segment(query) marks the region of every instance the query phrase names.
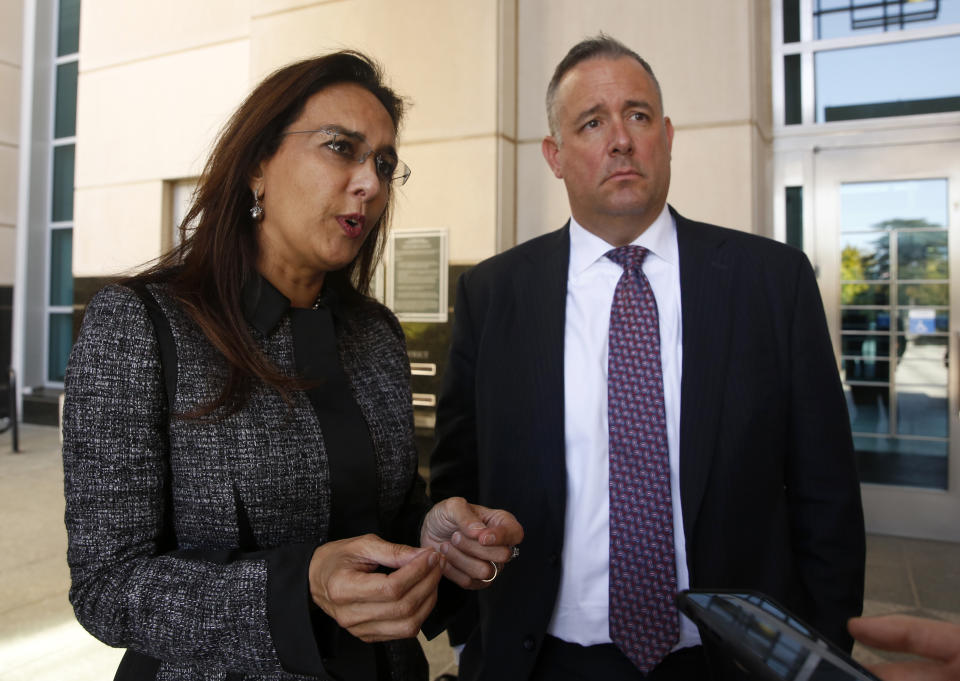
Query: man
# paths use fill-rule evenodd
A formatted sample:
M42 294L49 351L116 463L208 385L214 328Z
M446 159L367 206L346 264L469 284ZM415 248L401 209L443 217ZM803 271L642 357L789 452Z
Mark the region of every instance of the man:
M860 613L863 593L864 530L847 413L813 271L801 252L756 236L687 220L667 206L673 127L664 113L659 86L647 62L615 40L602 36L577 44L557 67L546 98L551 133L541 144L545 159L567 190L572 216L567 226L486 260L459 281L451 353L440 402L431 486L436 499L452 495L513 512L526 531L521 554L474 603L476 622L461 658L461 679L692 679L731 675L719 654L702 647L695 626L678 615L672 597L683 588L756 589L774 597L833 640L850 649L845 620Z

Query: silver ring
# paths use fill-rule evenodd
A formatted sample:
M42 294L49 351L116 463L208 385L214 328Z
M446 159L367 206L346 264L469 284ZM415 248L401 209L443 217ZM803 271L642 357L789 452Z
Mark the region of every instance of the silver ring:
M519 557L520 553L519 546L515 545L511 547L511 551L510 560L516 559Z
M488 579L484 579L478 580L484 583L490 583L494 581L497 577L499 573L499 568L494 561L489 561L493 567L494 571L492 576Z

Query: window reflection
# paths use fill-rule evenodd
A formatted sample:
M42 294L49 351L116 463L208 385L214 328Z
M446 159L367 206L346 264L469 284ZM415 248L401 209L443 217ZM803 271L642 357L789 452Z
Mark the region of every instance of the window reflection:
M898 234L898 270L900 279L948 279L948 273L947 233L943 230L936 231L912 231Z
M845 284L841 286L841 300L844 305L889 305L890 302L889 285L855 284Z
M842 310L842 331L882 331L889 330L890 318L889 310L849 309Z
M944 112L960 110L960 68L936 68L932 65L960 64L960 35L940 38L822 51L815 53L815 84L816 122L823 122Z
M57 222L69 221L73 219L75 148L73 144L54 147L53 158L53 182L51 216L52 221Z
M50 306L71 306L73 302L73 279L71 270L72 256L72 228L53 229L50 234L51 243L50 284Z
M48 380L61 383L64 379L66 365L72 344L72 325L73 317L72 313L54 313L49 315L49 331L50 337L48 347Z
M841 228L845 232L868 230L888 230L894 228L909 228L921 225L925 227L946 227L948 215L947 180L942 178L932 179L851 183L843 184L841 192Z
M945 283L941 284L901 284L898 288L898 304L903 306L910 305L921 305L925 306L930 305L939 305L944 306L949 303L949 295L948 284Z
M960 3L955 0L911 0L907 3L878 1L853 3L848 0L817 0L814 10L816 37L822 39L885 33L891 31L944 25L960 22Z
M948 427L948 380L949 278L946 179L844 184L841 189L841 372L863 481L937 488L945 488Z
M884 233L843 234L842 259L842 278L846 281L881 279L889 279L889 233Z

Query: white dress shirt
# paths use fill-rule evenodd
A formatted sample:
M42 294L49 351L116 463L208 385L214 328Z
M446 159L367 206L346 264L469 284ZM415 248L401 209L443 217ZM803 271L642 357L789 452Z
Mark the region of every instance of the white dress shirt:
M609 319L615 289L623 269L604 255L614 247L570 219L570 252L566 306L564 358L565 431L567 495L561 581L556 606L547 632L555 637L583 645L610 643L608 623L609 587L609 441L607 388ZM658 308L666 425L670 464L677 581L678 589L689 588L679 483L679 438L682 349L679 257L675 223L666 206L653 224L632 243L649 249L642 268L654 294ZM701 643L694 624L682 616L678 649Z

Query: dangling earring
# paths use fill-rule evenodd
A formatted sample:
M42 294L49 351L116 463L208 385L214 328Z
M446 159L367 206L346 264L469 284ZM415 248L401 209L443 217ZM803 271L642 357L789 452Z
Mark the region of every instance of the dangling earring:
M252 219L257 222L262 221L264 214L264 210L258 194L256 190L253 190L253 193L255 201L254 205L250 208L249 212Z

